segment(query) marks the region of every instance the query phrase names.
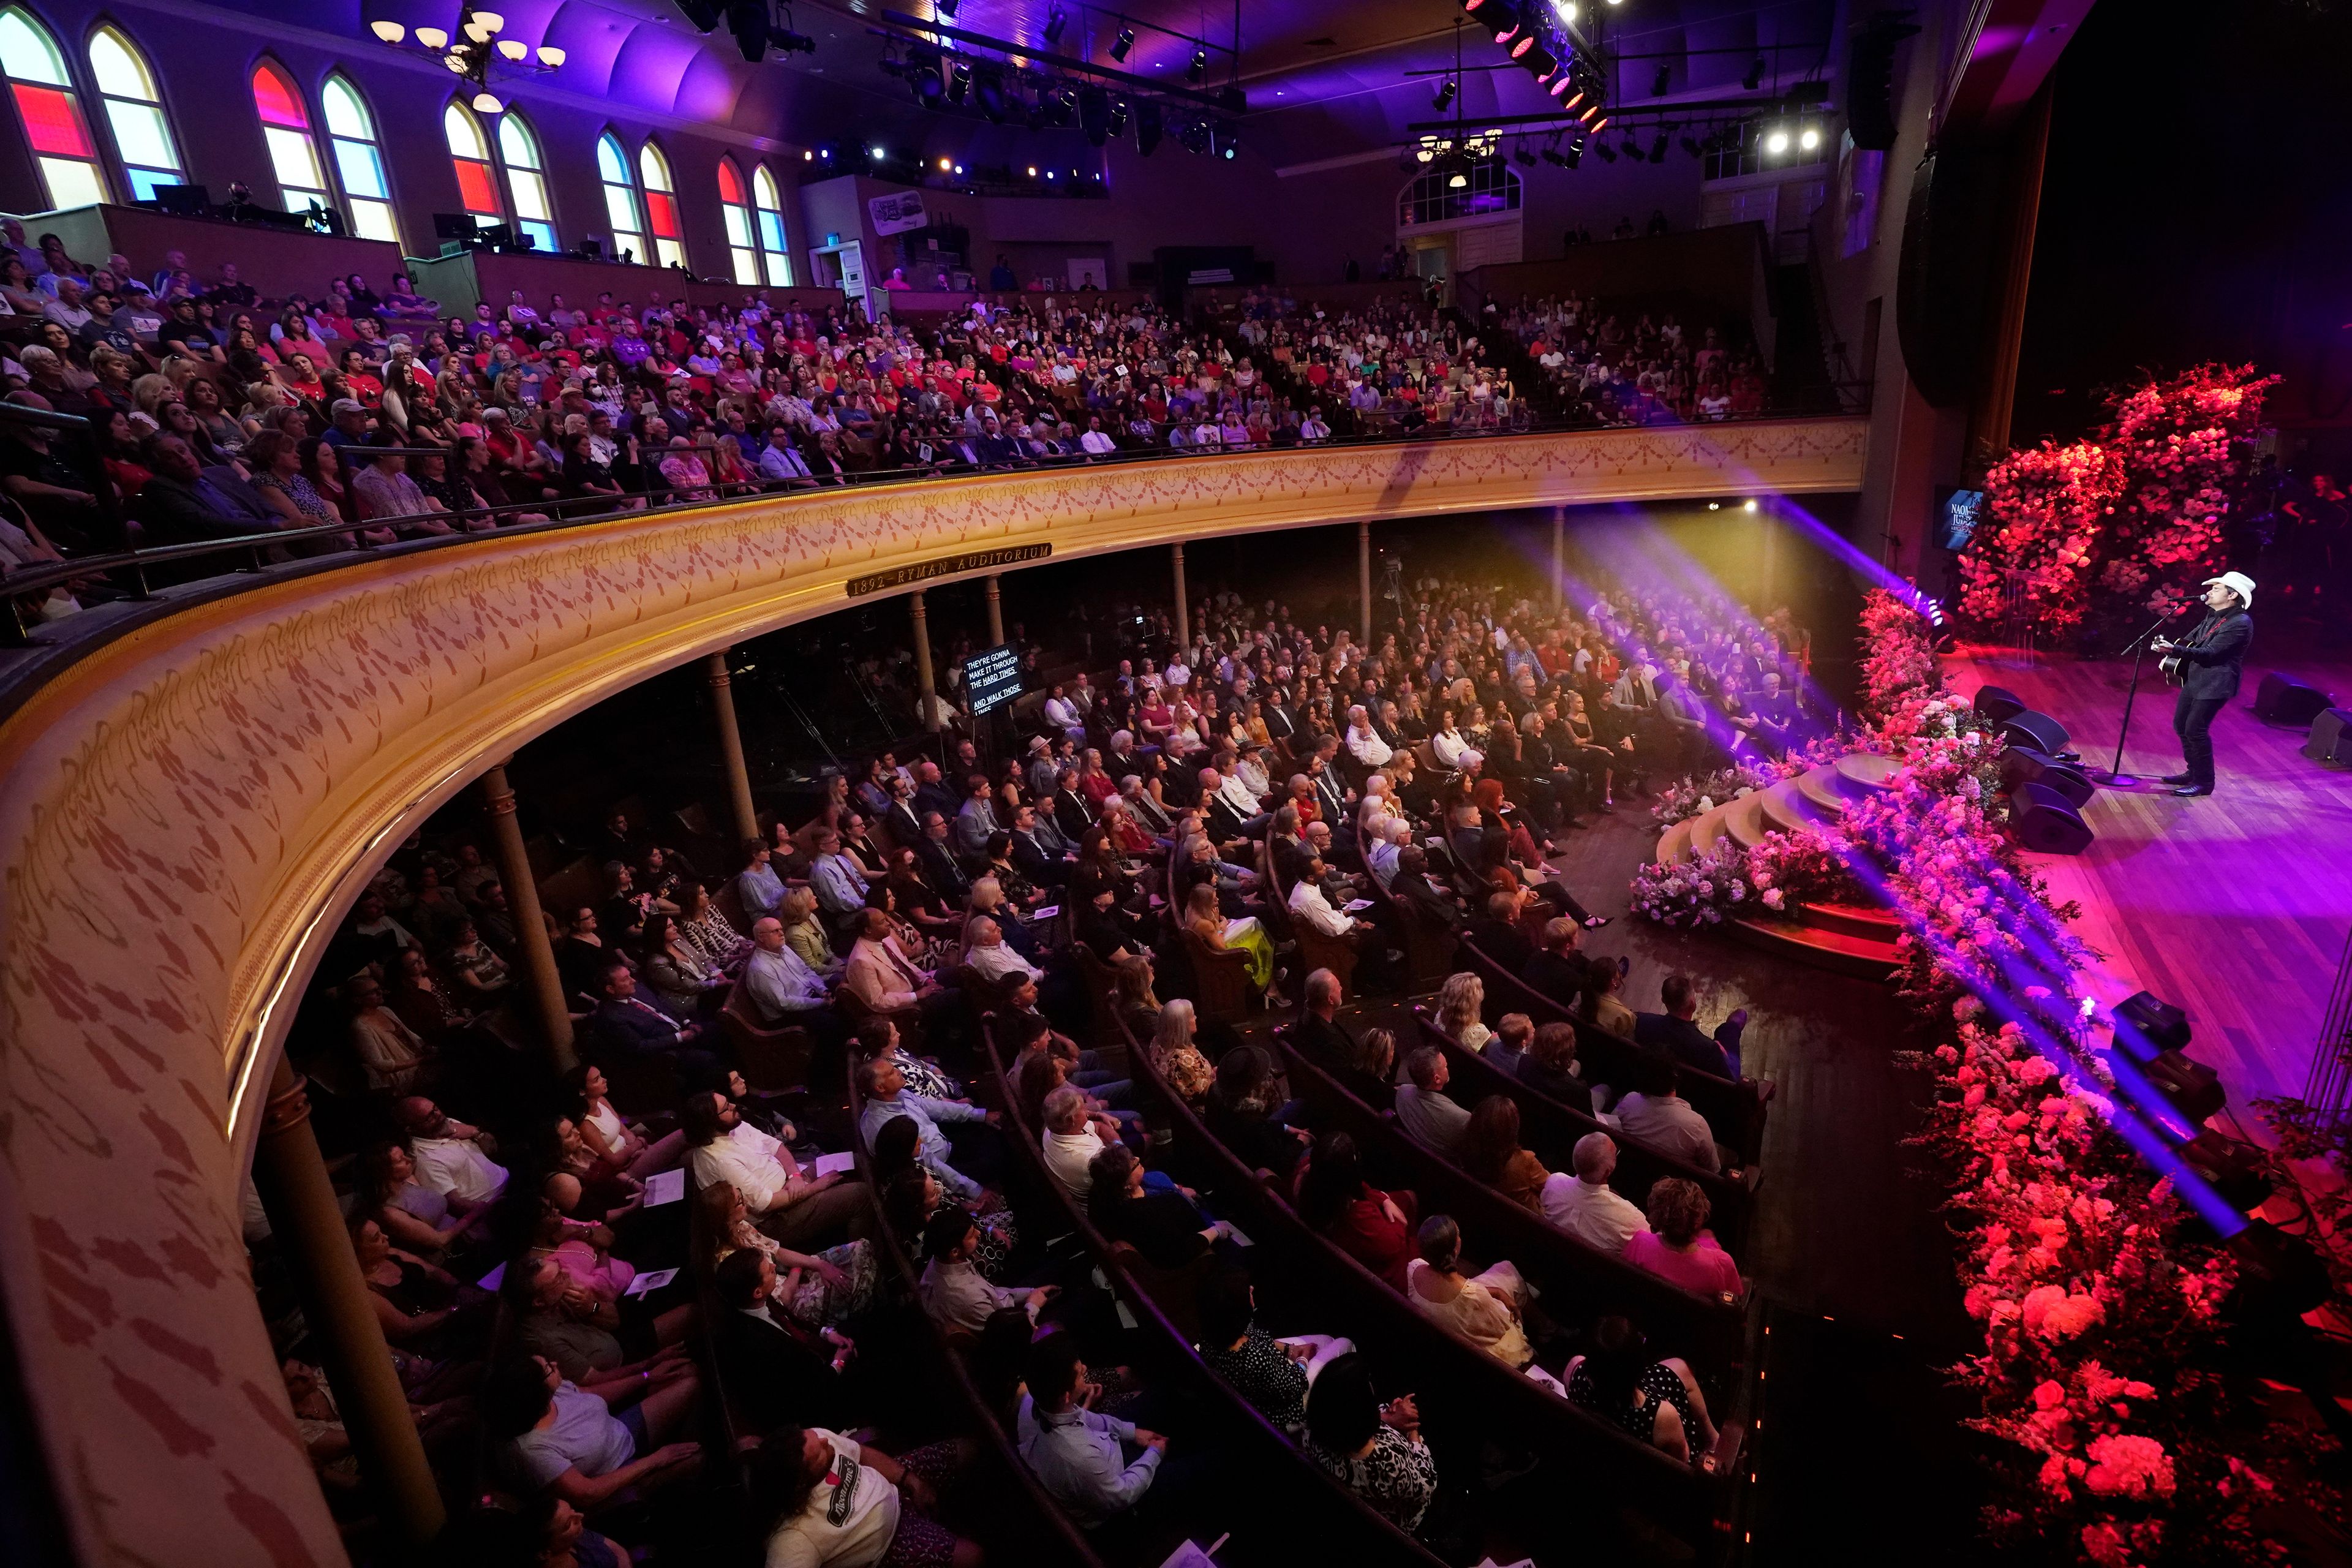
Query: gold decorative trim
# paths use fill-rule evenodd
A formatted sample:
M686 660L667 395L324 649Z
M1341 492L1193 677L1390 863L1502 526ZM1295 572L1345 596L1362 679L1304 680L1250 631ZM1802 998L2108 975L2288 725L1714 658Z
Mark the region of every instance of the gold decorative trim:
M343 1556L299 1446L286 1440L277 1367L246 1285L236 1192L289 1007L341 910L406 832L518 744L650 674L844 605L846 582L955 554L1050 544L1055 559L1262 529L1602 500L1852 490L1862 483L1865 422L1840 418L1237 455L812 492L531 534L498 534L276 584L187 609L100 648L59 675L0 727L0 834L8 867L0 924L0 1277L36 1420L58 1476L140 1478L110 1492L70 1486L61 1500L83 1562L249 1563L294 1542L322 1563Z

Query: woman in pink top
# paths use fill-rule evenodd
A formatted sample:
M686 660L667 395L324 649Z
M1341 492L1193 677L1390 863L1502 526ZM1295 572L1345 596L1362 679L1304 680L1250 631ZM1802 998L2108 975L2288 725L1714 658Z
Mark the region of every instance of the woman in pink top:
M1704 1229L1710 1214L1709 1199L1696 1184L1684 1179L1664 1178L1652 1187L1646 1203L1649 1231L1633 1235L1622 1251L1622 1260L1645 1269L1685 1289L1703 1294L1721 1293L1737 1300L1745 1290L1737 1264Z

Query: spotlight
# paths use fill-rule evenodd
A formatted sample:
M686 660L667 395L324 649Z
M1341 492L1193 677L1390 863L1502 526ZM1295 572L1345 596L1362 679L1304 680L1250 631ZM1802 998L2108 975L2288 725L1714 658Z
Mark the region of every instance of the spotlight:
M1799 137L1799 145L1802 150L1810 152L1818 148L1822 139L1820 132L1815 128L1809 125L1802 129Z
M964 165L958 163L953 166L953 172L956 175L961 176L965 173Z
M1124 97L1116 99L1112 101L1108 129L1109 137L1116 139L1124 135L1130 118L1130 109L1128 100Z
M1662 127L1655 134L1649 153L1649 161L1654 164L1664 162L1670 148L1670 136Z
M1157 102L1146 100L1136 107L1136 137L1138 156L1149 157L1162 140L1164 127L1161 110Z
M1570 136L1561 156L1563 165L1571 171L1579 167L1585 144L1585 139L1580 133Z
M1622 155L1629 162L1640 162L1643 156L1642 150L1633 132L1629 130L1625 133L1620 150Z
M1038 174L1038 170L1034 165L1026 167L1026 173L1029 177L1035 178Z
M940 172L949 172L953 166L951 158L942 157L938 162L938 166Z
M1521 38L1513 47L1511 56L1539 79L1549 77L1558 66L1558 59L1530 34Z
M1124 62L1134 46L1136 36L1132 26L1121 28L1109 50L1110 56L1116 62Z
M1068 17L1066 11L1057 5L1052 8L1043 29L1044 41L1050 47L1056 46L1066 26Z
M1703 155L1700 143L1690 135L1685 134L1680 139L1680 146L1691 158L1697 158Z
M1207 54L1204 47L1196 47L1186 68L1187 81L1197 85L1204 79L1207 68Z
M1720 510L1720 503L1716 501L1709 501L1706 509L1710 511Z
M1765 139L1764 147L1767 153L1777 156L1786 153L1790 144L1790 137L1785 129L1776 128L1768 133Z
M1654 74L1651 89L1653 97L1663 97L1670 90L1671 81L1671 68L1669 65L1660 64Z
M1542 161L1554 166L1567 167L1567 160L1556 147L1546 147L1539 154Z
M975 90L977 100L985 117L992 123L1002 125L1009 116L1009 107L1001 74L995 68L983 68L976 73Z
M1474 18L1487 28L1496 43L1505 43L1518 32L1521 26L1521 18L1511 0L1481 0L1480 4L1467 7Z
M1764 58L1759 53L1753 60L1743 79L1742 85L1746 90L1753 91L1759 89L1767 67Z
M1454 79L1447 78L1441 84L1433 100L1433 108L1440 113L1450 108L1458 91L1458 83Z
M1079 122L1091 145L1104 147L1111 134L1111 108L1108 92L1100 87L1087 86L1079 90L1077 101Z
M1514 149L1513 159L1523 167L1534 167L1538 161L1537 155L1521 144Z
M1592 150L1606 163L1613 163L1617 159L1617 153L1607 142L1595 141L1592 144Z
M1753 498L1745 501L1743 505L1743 511L1749 513L1755 513L1759 509L1759 504Z
M1547 92L1557 100L1568 100L1563 108L1572 104L1576 99L1581 99L1582 93L1577 93L1574 100L1568 97L1574 85L1574 78L1570 72L1562 69L1547 87Z
M887 159L887 149L879 145L876 145L868 148L869 157L876 161L882 161Z

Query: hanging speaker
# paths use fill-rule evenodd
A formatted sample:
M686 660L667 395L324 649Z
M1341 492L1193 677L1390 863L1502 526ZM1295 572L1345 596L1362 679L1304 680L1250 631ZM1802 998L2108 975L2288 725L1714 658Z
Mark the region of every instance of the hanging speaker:
M2028 704L2011 689L1993 685L1986 685L1979 688L1971 704L1978 716L1989 723L1999 724L2028 708Z
M2010 793L2012 828L2019 841L2026 849L2045 853L2072 855L2081 853L2096 837L2074 805L2060 792L2042 784L2028 782L2020 784Z
M2053 757L2061 757L2066 751L2069 735L2063 725L2049 715L2025 709L1999 722L1999 735L2005 745L2028 748Z
M2257 717L2266 722L2300 728L2307 726L2335 704L2332 696L2297 679L2273 671L2263 675L2254 707Z
M2302 754L2310 759L2331 766L2352 767L2352 710L2331 708L2317 715L2311 722L2308 739Z
M2002 784L2008 789L2027 782L2038 782L2059 792L2079 809L2092 798L2096 787L2080 768L2060 761L2039 750L2013 745L2005 750L2000 756Z

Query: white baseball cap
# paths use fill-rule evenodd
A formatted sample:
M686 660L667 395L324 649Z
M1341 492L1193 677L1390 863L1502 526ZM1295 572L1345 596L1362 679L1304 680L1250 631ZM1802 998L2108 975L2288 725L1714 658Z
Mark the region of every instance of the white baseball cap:
M2215 577L2204 580L2203 585L2209 587L2218 584L2230 589L2236 594L2242 606L2250 607L2252 595L2256 586L2252 580L2241 572L2231 571Z

